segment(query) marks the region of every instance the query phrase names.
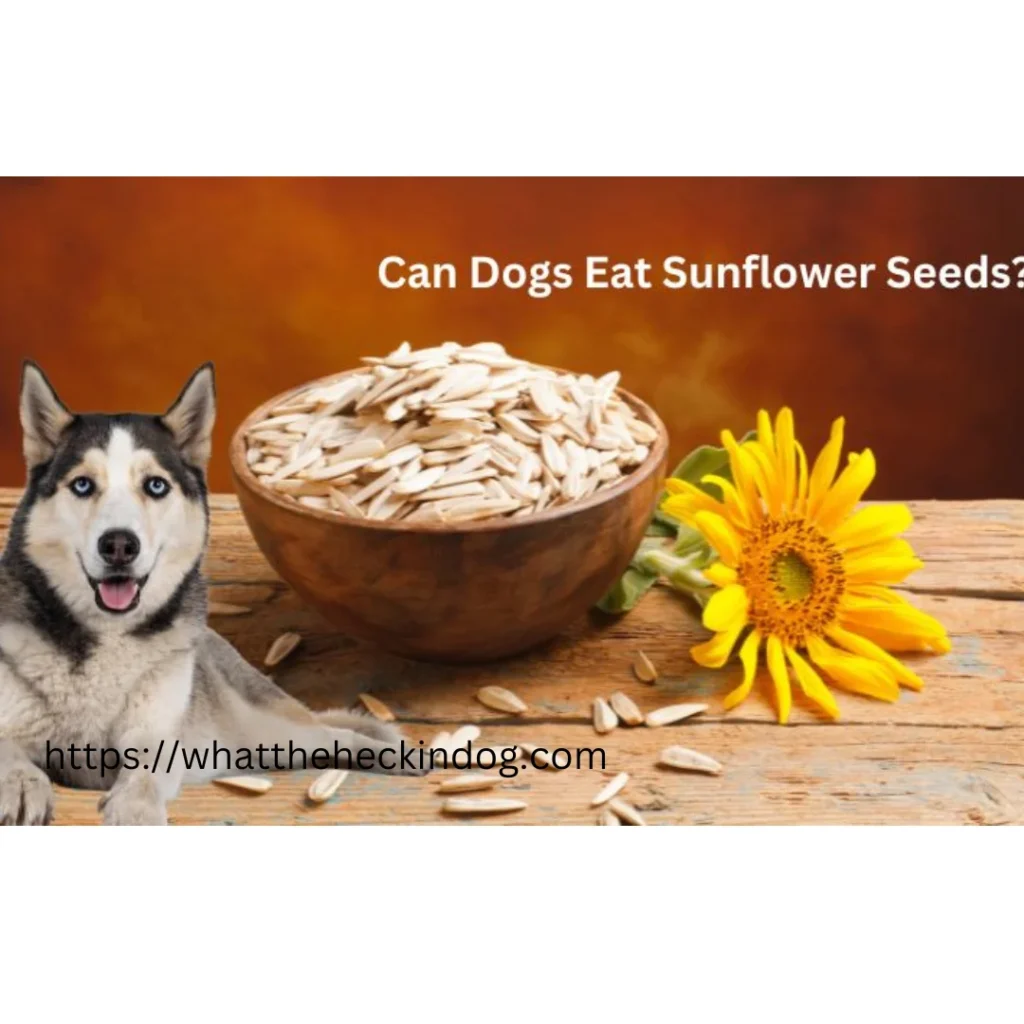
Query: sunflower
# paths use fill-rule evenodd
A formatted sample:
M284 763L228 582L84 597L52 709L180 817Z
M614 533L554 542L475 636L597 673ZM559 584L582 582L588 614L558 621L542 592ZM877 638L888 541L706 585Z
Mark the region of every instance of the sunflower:
M756 439L739 443L728 430L721 435L730 463L733 481L711 474L701 480L720 491L721 501L689 482L670 478L661 510L701 532L719 557L703 573L718 588L703 609L703 624L716 635L691 650L694 661L707 668L722 668L738 643L743 682L724 699L727 710L741 703L750 694L762 648L773 684L779 722L787 722L791 706L791 679L827 716L838 719L839 709L821 674L838 687L888 701L896 701L901 685L917 690L923 686L919 677L888 652L915 651L949 652L951 644L942 625L889 588L923 565L900 534L913 522L909 509L902 503L855 508L875 476L875 458L869 449L853 454L838 476L845 421L835 420L828 441L810 469L803 447L795 437L792 411L784 407L773 424L765 410L758 414Z

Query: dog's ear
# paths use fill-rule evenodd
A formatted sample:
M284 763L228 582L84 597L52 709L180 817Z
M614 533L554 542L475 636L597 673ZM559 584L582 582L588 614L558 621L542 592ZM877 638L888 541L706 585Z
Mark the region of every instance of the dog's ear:
M24 456L29 469L49 461L52 457L60 436L73 417L61 401L41 369L34 362L26 361L23 365L20 398L20 419L23 431L23 446Z
M170 430L179 449L187 462L204 469L210 459L212 434L215 418L215 393L213 364L209 362L199 367L189 379L176 400L162 417L162 422Z

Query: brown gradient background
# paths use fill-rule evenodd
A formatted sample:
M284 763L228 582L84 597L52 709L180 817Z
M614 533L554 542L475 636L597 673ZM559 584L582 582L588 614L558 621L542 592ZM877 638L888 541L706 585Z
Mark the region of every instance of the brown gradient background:
M716 437L720 427L749 428L757 407L791 403L808 449L821 444L832 416L844 414L852 444L874 447L881 467L873 497L1024 497L1024 461L1020 458L1021 336L1024 291L895 291L883 287L885 261L894 254L930 262L970 262L984 252L1003 263L1024 252L1024 180L378 179L60 179L0 181L0 437L0 484L23 482L16 404L20 360L28 355L42 364L72 409L163 409L198 362L216 360L220 402L212 485L228 490L226 447L232 429L250 409L274 393L408 340L420 347L446 340L500 340L519 356L594 374L621 368L624 385L655 405L670 427L675 456ZM659 262L673 253L695 260L741 261L747 252L769 252L775 261L873 261L881 267L869 291L587 291L579 284L542 301L508 290L388 291L377 283L377 262L387 254L466 267L472 254L530 263L545 260L572 262L580 282L586 254Z

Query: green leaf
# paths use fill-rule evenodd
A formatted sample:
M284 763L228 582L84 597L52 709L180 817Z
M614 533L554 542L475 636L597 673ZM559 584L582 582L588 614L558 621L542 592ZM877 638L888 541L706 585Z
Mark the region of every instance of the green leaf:
M678 524L675 520L669 517L665 517L656 512L649 525L645 533L645 537L675 538L677 534Z
M641 560L651 551L666 549L665 538L659 535L650 535L643 539L628 568L615 586L596 604L599 609L610 614L620 614L633 608L646 593L659 580L659 573L646 568Z
M597 608L609 614L621 614L632 609L658 580L658 574L635 568L631 565L607 595L598 602Z
M661 510L660 506L668 492L663 492L640 547L623 576L615 586L597 605L599 609L612 614L621 614L632 609L663 575L674 588L687 594L703 607L713 589L699 573L717 556L702 534ZM732 477L727 450L705 444L692 452L673 470L672 477L688 481L717 500L721 500L720 487L702 482L704 475L712 474L731 481ZM740 443L756 438L756 431L750 431L742 438ZM672 539L671 546L664 542Z

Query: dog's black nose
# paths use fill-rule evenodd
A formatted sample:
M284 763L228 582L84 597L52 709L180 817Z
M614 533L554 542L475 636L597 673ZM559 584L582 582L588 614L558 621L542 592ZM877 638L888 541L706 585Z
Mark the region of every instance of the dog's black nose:
M124 567L130 565L136 558L140 551L140 543L138 537L131 531L120 529L112 529L103 533L98 541L98 550L102 559L111 567Z

